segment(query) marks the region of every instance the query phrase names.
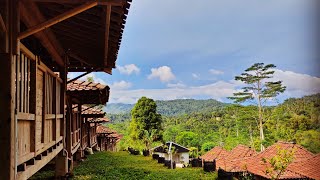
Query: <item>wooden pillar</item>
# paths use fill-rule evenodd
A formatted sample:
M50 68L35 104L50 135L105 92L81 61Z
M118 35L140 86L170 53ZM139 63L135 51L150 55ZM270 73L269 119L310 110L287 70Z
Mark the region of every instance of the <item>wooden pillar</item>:
M61 127L60 132L63 138L63 150L56 156L55 161L55 175L57 179L66 175L68 171L68 156L66 148L66 115L65 111L66 97L66 91L67 85L66 87L67 78L67 74L66 65L60 72L60 76L63 81L61 85L61 90L60 109L60 113L63 114L63 118L60 125Z
M88 119L86 117L85 122L87 127L87 131L88 143L88 147L92 148L91 145L91 137L92 133L91 135L90 123L88 123Z
M19 9L17 0L2 0L1 3L1 12L5 12L1 15L2 17L7 31L1 35L1 39L4 39L0 43L2 47L0 53L0 73L1 71L0 82L1 86L0 91L0 116L1 114L0 123L0 142L1 146L0 161L0 171L1 179L12 180L10 179L15 179L16 173L16 159L17 155L16 136L16 132L15 107L15 58L18 53L17 50L17 35L19 31Z
M76 129L78 130L77 134L79 135L77 135L80 139L80 144L81 142L81 131L82 133L81 128L81 123L82 125L81 117L82 105L80 102L78 105L77 123L75 124L77 125ZM83 159L83 151L81 145L80 148L76 151L75 156L75 157L77 161L81 159L82 157ZM78 138L77 139L78 141Z

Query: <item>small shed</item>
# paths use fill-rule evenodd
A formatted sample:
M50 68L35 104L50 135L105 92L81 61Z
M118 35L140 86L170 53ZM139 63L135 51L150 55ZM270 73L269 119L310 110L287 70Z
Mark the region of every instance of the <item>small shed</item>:
M170 157L170 153L172 153L172 160L176 162L176 164L188 164L189 162L189 149L183 146L173 142L167 142L166 144L159 146L156 147L150 150L154 153L152 154L158 154L160 158L161 157L164 157L166 161L167 160L171 160Z

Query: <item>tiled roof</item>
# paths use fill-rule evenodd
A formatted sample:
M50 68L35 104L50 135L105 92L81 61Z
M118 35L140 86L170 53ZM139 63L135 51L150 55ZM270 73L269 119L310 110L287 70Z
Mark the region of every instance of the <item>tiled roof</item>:
M293 162L298 162L306 159L311 158L315 155L313 154L301 146L296 144L284 142L278 142L273 145L269 147L264 151L257 154L249 158L246 158L238 160L237 165L235 168L246 170L251 173L257 175L267 178L270 178L271 176L266 174L266 169L271 166L268 162L264 162L263 159L270 159L275 156L277 155L278 149L292 150L293 149L295 153L294 154L294 158ZM279 177L279 179L296 178L304 178L304 176L298 173L291 170L292 169L287 169L284 173L284 174Z
M98 123L109 122L109 119L107 118L88 118L88 122L91 123Z
M99 83L87 82L89 81L74 80L76 81L71 82L67 84L67 91L79 91L94 90L92 91L97 90L101 90L106 88L108 86L104 85L103 85Z
M258 153L257 152L249 147L244 145L242 145L240 144L230 151L229 156L227 158L231 159L235 159L240 158L249 157L254 155Z
M221 147L219 146L217 146L215 147L200 157L202 160L207 161L213 161L213 160L221 157L225 157L229 155L229 152Z
M102 125L98 125L100 126L97 126L96 133L103 134L107 134L118 133L116 131Z
M238 172L242 169L237 167L239 159L250 157L257 154L257 152L249 147L244 145L238 145L227 154L229 155L223 156L219 156L221 157L217 158L216 163L217 168L221 168L226 171L231 172Z
M84 81L76 80L67 84L67 95L72 97L72 99L77 99L80 103L85 104L106 104L107 101L108 103L109 96L109 92L110 88L108 86L97 83L90 82Z
M311 179L320 180L320 153L310 158L299 161L294 162L289 165L287 169L300 174L307 177Z
M82 114L96 114L105 115L105 112L101 109L94 108L88 107L83 105L82 108Z

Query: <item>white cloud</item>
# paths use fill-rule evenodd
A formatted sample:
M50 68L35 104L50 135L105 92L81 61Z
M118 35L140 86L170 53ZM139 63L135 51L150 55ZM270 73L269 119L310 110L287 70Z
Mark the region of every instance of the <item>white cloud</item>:
M302 74L291 71L285 71L277 69L275 69L275 71L274 78L270 79L273 81L279 80L283 81L283 85L287 87L285 94L289 97L300 97L306 95L308 95L320 92L320 78L318 77L311 76L306 74Z
M181 83L166 85L170 88L158 89L147 89L125 90L121 90L115 91L111 94L110 101L114 103L118 102L125 103L135 103L142 96L146 96L158 100L163 100L182 99L189 98L204 97L211 98L219 100L223 100L224 98L232 96L234 92L237 92L244 84L241 82L233 80L228 81L219 81L214 83L201 86L186 86ZM299 97L316 93L320 92L320 78L311 76L306 74L302 74L290 71L285 71L277 69L275 71L274 78L270 79L270 81L282 80L284 85L287 86L287 90L285 92L282 96L285 98L294 97Z
M121 66L117 66L117 68L121 74L124 74L129 75L134 73L137 74L140 72L140 68L139 68L134 64L127 64L129 65Z
M174 83L176 84L171 83L167 84L167 87L172 88L182 88L186 87L186 85L180 82L178 83Z
M148 79L159 78L161 82L168 82L174 79L175 79L175 75L172 72L170 67L166 66L162 66L158 68L153 68L151 69L151 73L148 77Z
M215 83L202 86L186 87L167 88L163 89L146 89L128 90L124 90L114 91L111 95L110 102L114 103L118 102L125 103L134 103L142 96L144 96L158 100L166 100L179 99L194 98L197 96L205 96L209 98L220 99L233 95L232 94L237 85L238 84L231 82L219 81Z
M220 70L212 69L210 69L209 72L214 75L220 75L224 74L224 72Z
M112 90L116 90L127 89L131 87L132 85L132 83L128 82L121 80L123 81L115 82L114 83L110 85L111 89Z
M198 74L194 73L192 73L192 77L195 79L199 79L200 77Z

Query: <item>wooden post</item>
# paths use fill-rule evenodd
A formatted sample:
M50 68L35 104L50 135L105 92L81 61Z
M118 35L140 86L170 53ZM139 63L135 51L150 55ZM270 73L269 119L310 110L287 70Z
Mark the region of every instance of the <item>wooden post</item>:
M65 112L66 96L66 92L67 72L66 65L64 66L60 72L60 77L63 81L61 85L61 89L60 106L60 113L64 114L60 124L60 132L63 138L63 150L56 156L55 163L55 175L57 179L66 175L68 171L68 155L66 149L66 116ZM66 63L67 59L65 59L65 65L67 64Z
M30 113L37 115L36 100L36 94L37 88L36 88L37 70L37 58L35 61L31 61L30 64L30 105L30 110L29 108ZM30 133L32 140L31 138L30 150L31 152L35 152L36 150L36 119L35 121L31 123L31 128L30 126L31 135Z
M2 85L0 89L0 112L1 116L0 121L0 134L1 148L0 159L1 165L0 170L1 178L10 180L15 179L16 171L17 171L16 164L16 155L17 150L16 143L16 131L15 108L15 66L17 51L17 34L19 30L19 11L18 2L15 0L6 0L2 2L5 9L3 16L3 20L7 28L4 41L0 41L1 47L4 47L4 51L0 53L0 70L1 74L0 79L0 84Z

